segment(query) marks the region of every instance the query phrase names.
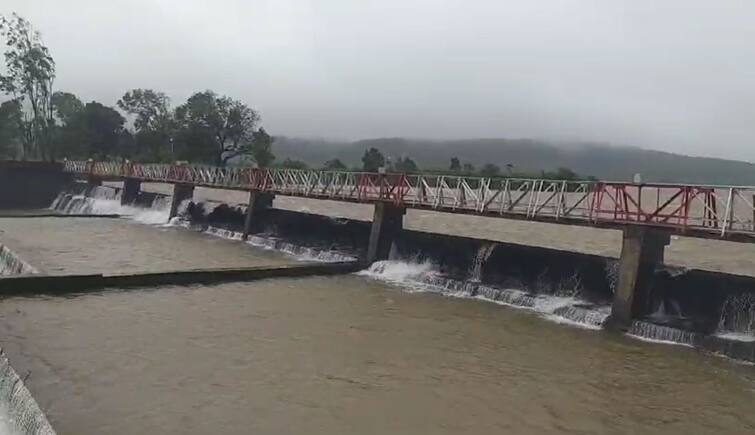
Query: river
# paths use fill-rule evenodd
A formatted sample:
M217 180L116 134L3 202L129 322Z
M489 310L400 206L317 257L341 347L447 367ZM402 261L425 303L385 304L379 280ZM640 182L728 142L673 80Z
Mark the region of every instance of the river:
M232 434L310 433L315 434L565 434L653 433L662 434L749 434L755 432L755 373L752 366L678 345L647 342L554 317L545 309L523 309L438 291L408 278L425 272L422 265L393 262L357 274L325 278L282 279L222 285L116 290L62 297L7 297L0 301L0 334L3 348L59 434L213 433ZM235 235L198 233L185 228L164 225L164 216L153 219L137 213L136 219L34 218L0 218L0 240L40 270L70 273L151 271L249 264L280 264L301 259L301 252L278 253L262 240L248 244L226 239Z

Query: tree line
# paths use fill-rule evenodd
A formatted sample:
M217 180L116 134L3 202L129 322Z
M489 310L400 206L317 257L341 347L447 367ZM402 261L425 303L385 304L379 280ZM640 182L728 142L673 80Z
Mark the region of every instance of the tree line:
M178 160L223 166L230 163L245 164L255 163L260 167L274 166L297 169L309 169L306 163L288 158L276 164L272 150L274 139L260 124L261 114L242 101L207 90L196 92L180 105L173 107L166 93L151 89L133 89L126 91L113 107L95 101L85 102L74 93L54 90L55 62L40 35L26 19L14 14L9 17L0 16L0 34L5 40L5 73L0 74L0 92L6 97L0 104L0 157L56 161L62 159L129 160L145 162L173 162ZM336 157L322 164L322 169L376 172L382 169L390 172L411 173L449 173L471 176L497 177L545 178L575 180L582 178L567 168L538 174L516 173L512 165L507 165L505 171L491 162L478 169L454 156L447 169L421 169L413 159L404 155L392 161L377 148L369 147L364 154L361 167L349 167Z
M0 92L5 98L0 104L0 157L55 161L63 158L76 159L131 159L137 161L162 162L181 160L225 166L231 160L256 162L260 166L269 166L274 160L272 149L273 138L260 125L260 114L242 101L207 90L194 93L183 103L173 108L166 93L150 89L133 89L125 92L113 108L96 101L85 103L74 93L54 90L55 62L39 33L22 17L15 14L9 17L0 16L0 34L5 40L5 72L0 75Z
M582 176L568 168L561 167L553 171L542 171L538 172L518 171L513 164L505 164L505 170L493 163L488 163L478 169L470 163L464 163L457 157L451 157L448 168L431 168L421 169L415 161L407 156L400 157L394 161L390 158L385 156L379 149L372 147L364 151L361 166L349 167L337 157L327 161L318 169L333 171L370 172L378 172L383 169L388 172L412 174L450 174L464 176L476 176L490 178L510 178L564 180L566 181L597 180L594 176ZM308 165L304 162L287 158L278 166L293 169L310 169Z

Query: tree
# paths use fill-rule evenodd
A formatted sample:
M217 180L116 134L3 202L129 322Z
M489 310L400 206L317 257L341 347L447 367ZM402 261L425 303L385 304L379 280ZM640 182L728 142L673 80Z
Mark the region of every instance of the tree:
M450 168L449 166L450 171L455 172L460 172L462 168L461 169L461 164L459 159L457 158L459 157L452 157L450 163Z
M85 105L76 122L80 123L74 127L82 129L85 133L85 141L84 141L86 157L101 159L106 159L113 158L122 154L119 148L120 141L123 133L125 120L122 115L113 108L105 106L100 103L93 101Z
M117 103L118 107L128 113L135 116L134 127L137 132L146 131L156 131L165 130L169 125L171 116L169 100L166 94L149 89L133 89L126 92Z
M463 168L463 172L466 174L473 174L475 171L475 166L470 163L464 163Z
M52 97L53 112L61 123L65 125L69 124L84 108L84 105L78 97L71 93L58 91L53 94Z
M495 177L500 175L500 171L501 171L500 167L494 164L490 163L489 163L485 165L484 165L482 169L480 171L480 175L484 177Z
M281 166L285 168L293 169L304 170L308 169L308 165L305 163L301 161L297 160L293 160L289 158L286 158L283 162Z
M275 139L269 135L264 128L260 127L258 131L252 133L252 140L250 148L250 152L258 167L263 168L270 166L275 158L274 154L272 152L272 145Z
M335 158L326 162L325 162L323 170L334 171L342 171L347 170L347 166L339 159Z
M396 172L407 173L415 173L419 171L419 169L415 162L409 157L405 157L403 158L399 158L395 164L394 168Z
M22 111L18 100L9 100L0 104L0 156L7 158L16 158L17 150L21 142Z
M6 40L5 60L7 73L0 76L0 90L22 105L22 158L34 157L53 160L56 156L51 148L52 138L51 132L54 124L52 101L52 89L55 76L55 63L47 47L43 45L39 32L35 31L29 22L14 13L10 18L0 15L0 33Z
M225 165L229 159L244 154L252 153L251 145L254 140L254 128L260 119L258 113L243 103L225 96L219 96L212 91L209 90L193 94L186 103L176 109L176 118L182 128L198 133L203 132L212 138L215 154L215 163L219 165Z
M119 108L134 117L134 153L138 159L153 161L176 160L174 145L176 133L174 116L170 108L170 101L166 94L150 89L133 89L126 92L116 104ZM196 145L201 149L209 144L205 135L195 131L200 137L189 138L185 135L181 136L186 139L184 143L190 143ZM213 155L208 156L212 159ZM197 158L192 155L190 157Z
M579 177L575 172L568 168L563 167L559 167L557 170L555 175L556 179L560 180L573 181L578 179Z
M385 165L385 158L379 150L375 148L371 148L366 150L364 155L362 159L363 165L363 170L367 172L378 172L379 169Z

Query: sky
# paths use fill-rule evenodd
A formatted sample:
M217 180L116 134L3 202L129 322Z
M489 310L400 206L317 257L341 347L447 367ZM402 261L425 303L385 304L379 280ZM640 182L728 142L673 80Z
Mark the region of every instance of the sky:
M261 112L264 127L274 135L351 139L403 136L417 138L531 138L551 140L607 142L688 154L755 161L755 1L747 0L215 0L1 0L0 13L19 12L41 32L57 63L56 87L111 106L130 88L150 88L166 92L177 106L193 92L208 89L242 100Z

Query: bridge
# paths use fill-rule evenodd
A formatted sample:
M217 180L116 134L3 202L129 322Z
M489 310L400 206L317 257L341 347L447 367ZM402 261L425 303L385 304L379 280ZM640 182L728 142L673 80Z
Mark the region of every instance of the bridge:
M271 205L275 195L370 204L374 204L375 209L366 260L370 262L387 259L391 245L403 229L403 216L408 208L512 219L623 230L623 241L611 319L620 327L626 327L637 314L646 311L648 282L656 266L663 263L663 254L672 234L691 237L755 243L755 187L710 185L474 177L456 175L416 174L226 167L179 164L149 164L128 162L64 161L63 170L93 184L108 180L123 181L122 203L130 203L136 200L142 181L174 184L170 218L176 217L179 203L192 198L195 187L249 191L244 237L248 236L255 214Z
M456 175L417 175L411 174L255 168L81 161L65 161L65 171L87 177L92 180L129 180L247 191L259 193L361 203L385 203L402 209L409 208L554 223L622 229L628 226L652 227L683 236L755 242L755 187L649 183L639 184L622 182L472 177Z

